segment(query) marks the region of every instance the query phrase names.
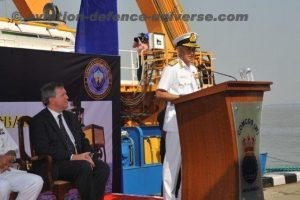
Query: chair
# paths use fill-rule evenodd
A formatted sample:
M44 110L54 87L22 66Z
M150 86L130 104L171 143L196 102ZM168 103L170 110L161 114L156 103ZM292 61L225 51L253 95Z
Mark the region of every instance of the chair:
M29 128L31 120L31 117L27 116L21 116L18 121L18 131L19 143L20 159L19 163L21 164L20 169L31 171L33 167L36 162L45 162L47 167L46 168L44 176L43 174L44 184L42 192L43 191L51 190L57 198L57 200L62 200L64 199L64 195L68 192L68 190L75 186L71 183L67 181L61 180L53 180L52 173L52 157L49 155L37 155L31 144L29 139L29 144L31 156L29 156L25 150L25 144L24 136L25 124L27 124ZM30 133L28 127L29 138L30 138Z
M105 143L104 127L96 125L95 124L91 124L84 127L83 128L84 134L85 132L85 136L89 141L90 143L93 148L94 152L100 153L100 155L104 155L102 157L104 156L104 160L106 163L106 158Z

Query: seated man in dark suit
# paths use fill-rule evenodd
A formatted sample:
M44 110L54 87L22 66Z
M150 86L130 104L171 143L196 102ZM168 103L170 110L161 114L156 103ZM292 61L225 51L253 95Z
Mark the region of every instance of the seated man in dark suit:
M109 166L101 160L92 159L90 155L91 147L87 139L85 139L80 123L74 114L64 109L68 108L68 98L67 93L62 83L50 82L41 88L42 103L47 107L34 116L30 128L33 146L37 153L40 155L46 154L51 155L54 163L53 170L54 178L74 182L79 191L82 200L98 200L102 199L105 191L105 186L109 176Z

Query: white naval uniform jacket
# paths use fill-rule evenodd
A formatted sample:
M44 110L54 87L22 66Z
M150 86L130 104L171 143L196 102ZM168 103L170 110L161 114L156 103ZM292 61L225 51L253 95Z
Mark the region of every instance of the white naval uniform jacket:
M0 120L0 155L3 155L9 151L12 150L16 152L18 151L18 146L11 136L10 135L2 122ZM10 170L7 170L2 173L0 173L0 180L1 178L1 177L6 175L6 174L14 172L15 173L22 173L26 171L24 171L18 170L11 167L10 166Z
M168 65L165 67L158 85L158 89L161 89L175 95L182 95L192 93L199 90L200 88L199 82L196 78L198 73L196 67L192 65L188 66L180 59L178 59L176 64L172 66ZM167 132L178 132L178 128L176 115L175 106L170 102L168 102L167 105L163 129Z
M8 132L4 126L4 125L0 120L0 155L2 155L6 153L10 150L18 151L18 146Z

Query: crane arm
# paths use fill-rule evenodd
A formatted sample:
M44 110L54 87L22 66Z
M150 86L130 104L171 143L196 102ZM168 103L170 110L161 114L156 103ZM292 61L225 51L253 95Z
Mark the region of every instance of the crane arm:
M182 16L182 8L176 0L136 0L137 3L142 14L146 16L145 20L148 32L161 33L165 34L166 46L168 50L175 49L172 43L173 39L181 35L190 31L188 25L185 21L180 18L179 19L176 17Z
M13 1L20 13L23 17L25 20L40 19L46 19L55 20L59 18L59 15L57 7L53 4L53 0L13 0Z

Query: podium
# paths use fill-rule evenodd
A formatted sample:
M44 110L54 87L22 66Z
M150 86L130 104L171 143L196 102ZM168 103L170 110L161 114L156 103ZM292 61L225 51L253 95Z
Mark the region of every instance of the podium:
M175 105L179 130L182 159L182 200L213 200L220 199L224 200L253 199L259 199L264 200L263 196L261 178L259 167L259 148L260 126L261 113L263 97L264 92L270 90L271 82L229 81L199 91L191 94L185 95L173 102Z

